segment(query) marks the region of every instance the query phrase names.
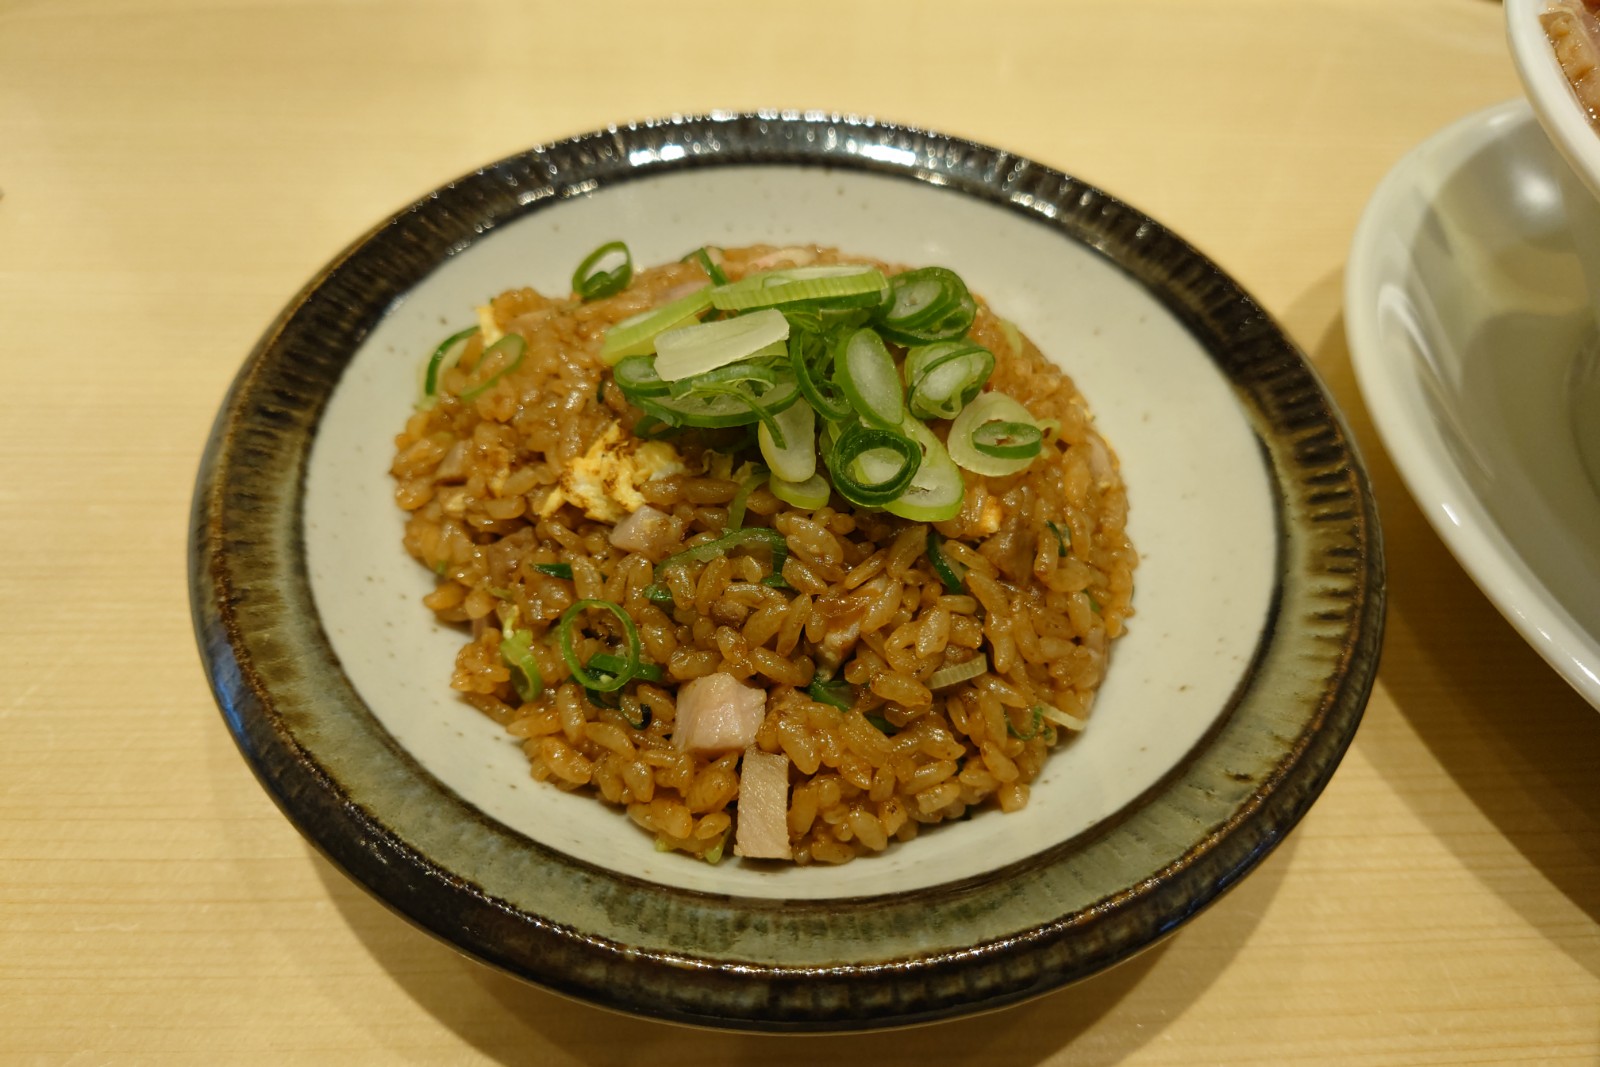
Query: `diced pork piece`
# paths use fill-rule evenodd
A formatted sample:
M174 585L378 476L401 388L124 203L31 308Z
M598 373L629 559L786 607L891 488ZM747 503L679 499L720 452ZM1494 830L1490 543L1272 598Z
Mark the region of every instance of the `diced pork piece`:
M790 860L792 856L787 823L789 759L782 753L770 754L749 746L741 760L734 855L751 858Z
M746 685L727 673L716 673L690 681L679 689L673 735L674 745L681 750L708 752L723 752L746 748L752 744L765 716L766 694L764 689Z

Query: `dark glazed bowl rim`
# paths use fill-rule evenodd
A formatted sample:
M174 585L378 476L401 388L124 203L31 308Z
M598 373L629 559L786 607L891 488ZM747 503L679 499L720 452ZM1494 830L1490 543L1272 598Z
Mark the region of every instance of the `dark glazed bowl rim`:
M553 990L624 1011L690 1024L760 1030L837 1031L913 1024L1011 1004L1087 976L1156 942L1234 885L1296 824L1327 783L1355 732L1375 677L1383 627L1384 571L1375 502L1349 431L1307 360L1246 292L1199 252L1149 217L1079 180L1004 151L905 126L817 113L763 112L652 120L539 146L466 175L389 217L334 260L285 308L241 369L218 415L197 476L190 541L191 603L202 659L228 727L259 780L299 830L338 867L397 913L471 956ZM975 922L1016 900L1058 897L1107 848L1152 856L1146 875L1096 892L1093 903L950 950L890 957L870 952L872 923L910 922L929 899L861 901L850 927L859 953L828 967L783 963L782 940L831 930L820 910L644 886L501 834L484 819L469 825L492 847L521 849L530 869L563 891L647 909L673 928L716 925L738 935L716 951L641 946L522 904L428 855L346 772L315 755L321 714L367 741L360 754L395 777L392 797L463 807L392 742L341 675L308 595L299 512L307 457L326 401L360 342L410 287L493 228L569 197L692 167L826 166L938 185L1017 213L1112 261L1186 327L1232 385L1259 440L1278 497L1280 575L1274 609L1246 687L1203 744L1124 818L1049 862L948 891L951 918ZM1175 849L1166 839L1175 811L1195 830Z

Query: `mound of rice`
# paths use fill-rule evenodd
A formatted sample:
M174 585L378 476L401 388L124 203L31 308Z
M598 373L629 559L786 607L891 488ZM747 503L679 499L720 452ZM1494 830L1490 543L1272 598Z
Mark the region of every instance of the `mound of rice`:
M440 576L425 604L441 620L466 629L449 684L521 742L535 778L615 804L665 848L716 861L734 840L743 771L764 753L777 761L790 858L800 863L843 863L981 807L1020 810L1052 749L1086 726L1113 639L1125 631L1137 555L1125 532L1127 500L1116 462L1071 380L981 300L970 337L997 355L989 386L1017 399L1048 427L1042 454L1017 475L987 478L969 473L959 515L935 525L946 559L966 568L963 592L951 593L928 559L929 526L833 498L815 511L786 505L763 486L749 493L743 523L777 530L789 547L775 588L765 554L734 552L656 574L663 558L722 535L751 454L730 454L746 437L729 431L691 432L653 443L633 438L640 413L628 405L598 354L607 327L707 283L700 265L673 262L641 271L619 295L586 303L524 289L505 291L479 312L480 332L439 379L439 401L408 419L392 465L409 553ZM575 680L557 645L556 623L572 604L585 599L610 601L633 619L646 661L660 667L660 681L635 680L611 695L592 694ZM721 674L766 697L749 748L703 752L677 744L678 699L690 682ZM723 250L720 263L731 279L778 266L870 261L822 248ZM527 342L523 362L466 404L459 399L486 345L502 332L518 332ZM522 700L501 642L513 630L528 630L543 690ZM574 636L579 662L616 645L617 619L589 611ZM988 668L969 680L930 690L936 672L982 655ZM807 688L819 675L848 682L848 710L814 698ZM618 523L646 504L664 517L614 544ZM645 594L660 579L671 601Z

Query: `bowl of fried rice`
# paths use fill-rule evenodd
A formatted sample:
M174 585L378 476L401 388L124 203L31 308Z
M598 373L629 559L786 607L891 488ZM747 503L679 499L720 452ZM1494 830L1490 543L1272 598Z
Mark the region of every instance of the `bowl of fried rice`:
M1383 562L1372 496L1346 428L1304 357L1237 284L1159 223L1081 181L1006 152L924 131L826 114L760 113L651 121L542 146L469 174L396 213L334 261L284 311L246 363L219 414L194 497L191 581L197 636L220 708L249 765L294 824L347 874L406 918L481 961L554 990L649 1017L729 1028L814 1031L900 1026L1011 1004L1109 967L1172 931L1250 870L1317 797L1350 740L1372 684L1382 628Z

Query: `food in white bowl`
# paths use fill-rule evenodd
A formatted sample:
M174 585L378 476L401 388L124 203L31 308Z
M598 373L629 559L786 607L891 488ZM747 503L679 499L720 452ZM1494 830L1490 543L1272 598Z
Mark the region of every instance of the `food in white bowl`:
M441 622L465 628L451 686L520 741L536 779L621 807L664 850L719 863L725 856L842 864L983 808L1020 811L1051 752L1083 729L1130 606L1136 554L1126 534L1127 498L1116 464L1070 377L942 267L904 271L816 246L713 248L635 274L625 245L613 241L579 267L571 298L514 288L478 309L479 325L449 336L428 359L420 408L407 422L392 469L411 555L439 576L425 602Z

